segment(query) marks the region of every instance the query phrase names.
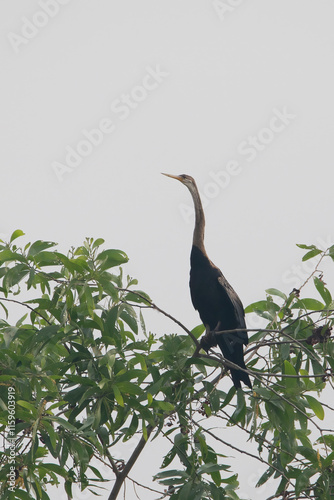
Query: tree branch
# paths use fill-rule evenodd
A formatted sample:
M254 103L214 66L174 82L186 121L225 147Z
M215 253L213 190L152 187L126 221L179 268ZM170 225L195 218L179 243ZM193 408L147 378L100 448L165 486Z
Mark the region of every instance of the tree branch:
M0 301L5 301L15 303L28 308L29 309L37 315L38 315L45 321L50 325L52 324L48 319L43 316L40 312L36 311L36 309L30 306L24 302L21 302L14 299L10 299L2 297L1 297Z
M282 471L277 468L273 465L266 461L262 458L251 453L246 451L246 450L238 448L230 443L227 442L223 440L209 430L205 428L204 428L195 421L192 419L193 424L197 427L201 429L206 433L218 441L232 449L242 454L244 454L259 461L267 466L272 468L281 475L283 475L286 480L291 484L289 478L282 473Z
M112 490L107 500L116 500L116 499L121 488L129 473L139 456L146 444L153 430L153 426L148 426L147 431L147 440L142 436L134 451L129 459L125 465L124 470L120 471L119 475L116 475L116 480Z
M144 300L149 304L149 308L155 309L156 310L162 314L170 319L184 330L192 339L196 346L197 347L201 346L200 345L197 339L188 328L187 328L178 320L168 313L163 310L150 300L149 299L138 292L134 291L124 288L117 288L117 290L131 293L135 295L136 295ZM132 304L135 308L135 306L140 307L140 305L136 304Z

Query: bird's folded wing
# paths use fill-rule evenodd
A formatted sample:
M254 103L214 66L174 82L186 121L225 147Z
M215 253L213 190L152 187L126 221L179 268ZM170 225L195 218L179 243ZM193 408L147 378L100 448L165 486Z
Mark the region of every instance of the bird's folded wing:
M239 297L232 287L223 275L218 277L218 282L220 286L221 292L227 295L232 304L236 314L237 319L239 324L239 328L246 328L246 326L244 314L244 310L243 306ZM245 337L245 341L243 343L247 344L248 342L247 333L240 332L240 336Z

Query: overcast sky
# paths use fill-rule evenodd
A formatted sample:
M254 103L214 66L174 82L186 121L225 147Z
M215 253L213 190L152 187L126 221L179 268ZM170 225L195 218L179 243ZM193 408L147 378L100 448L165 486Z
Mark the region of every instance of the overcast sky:
M45 239L59 242L62 251L81 243L86 236L103 237L108 247L123 249L129 256L128 271L157 304L191 328L200 322L192 307L188 287L189 261L193 224L191 196L185 187L159 173L190 174L195 178L203 198L206 215L206 248L211 259L220 267L246 305L264 297L264 289L274 286L288 293L307 276L307 269L299 264L302 252L294 243L314 243L324 249L333 243L333 185L334 73L333 64L334 32L333 27L334 3L330 0L228 0L222 1L199 0L2 0L0 4L1 32L1 203L0 238L19 228L25 231L28 240ZM254 499L253 481L259 470L257 463L240 472L241 494ZM173 324L153 313L147 316L148 327L160 335L177 330ZM326 281L334 279L332 268ZM129 488L127 499L135 498Z

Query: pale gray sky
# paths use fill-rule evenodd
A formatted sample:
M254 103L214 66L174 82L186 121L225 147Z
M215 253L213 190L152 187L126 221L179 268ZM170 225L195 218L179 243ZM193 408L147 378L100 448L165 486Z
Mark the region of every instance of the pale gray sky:
M246 304L263 298L266 287L277 287L288 293L308 272L300 263L301 252L294 243L315 243L324 248L334 243L331 219L333 214L334 36L333 26L334 4L329 0L228 0L222 1L198 0L113 0L3 0L0 4L1 56L1 191L2 213L0 232L2 237L21 227L30 239L58 240L61 250L80 243L86 236L103 237L109 247L124 249L129 255L128 273L139 279L140 288L148 292L157 304L191 328L200 322L191 305L188 288L189 256L193 223L190 194L181 184L161 176L160 172L192 174L204 198L207 223L206 244L209 257L220 267ZM254 499L254 477L259 475L259 466L237 457L235 462L248 464L240 470L241 493ZM174 325L155 314L147 315L148 327L160 334L175 331ZM159 446L155 455L150 474L159 460ZM129 487L126 499L135 498Z

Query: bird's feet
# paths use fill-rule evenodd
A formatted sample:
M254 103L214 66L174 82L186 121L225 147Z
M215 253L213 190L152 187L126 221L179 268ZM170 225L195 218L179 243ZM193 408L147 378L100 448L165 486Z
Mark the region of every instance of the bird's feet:
M201 338L200 343L201 348L208 352L210 348L214 347L217 345L217 341L215 333L216 332L209 330L207 327L205 335Z

